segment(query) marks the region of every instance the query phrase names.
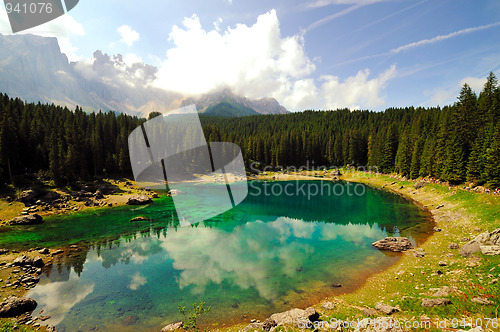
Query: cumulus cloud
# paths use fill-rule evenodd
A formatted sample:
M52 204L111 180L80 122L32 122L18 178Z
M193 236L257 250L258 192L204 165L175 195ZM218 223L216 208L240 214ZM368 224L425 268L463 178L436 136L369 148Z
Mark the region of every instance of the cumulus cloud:
M470 76L462 78L459 83L455 85L455 84L450 88L446 88L440 87L428 93L430 96L430 100L426 103L431 106L442 105L447 105L452 104L456 101L462 87L466 83L478 94L482 91L487 80L487 77L476 77Z
M157 75L155 86L185 94L199 94L231 87L235 93L251 98L274 97L290 110L302 110L306 108L362 107L369 108L381 105L384 101L380 94L388 81L396 75L395 65L377 77L369 79L369 70L362 70L354 76L343 80L335 76L323 76L319 81L312 77L316 70L316 64L306 55L304 35L300 34L285 37L281 35L278 18L275 9L257 17L256 23L250 26L239 24L232 28L228 27L225 31L220 31L220 26L211 30L204 30L197 15L184 19L182 26L174 26L168 38L176 45L169 49Z
M338 77L332 76L324 76L321 78L325 81L322 87L322 94L326 100L326 104L333 108L347 107L356 109L360 109L366 105L373 107L380 106L385 102L381 94L388 81L396 76L396 67L394 64L388 69L375 78L369 79L370 71L367 69L360 71L354 76L349 77L341 83Z
M157 68L153 66L143 63L141 58L131 53L125 57L119 54L111 57L99 50L94 53L94 58L75 63L75 70L83 77L88 80L95 80L113 86L118 87L124 83L131 87L146 87L151 85L156 78Z
M86 34L82 25L69 15L65 14L51 21L41 25L18 33L19 34L32 34L47 37L55 37L57 38L62 52L65 53L70 61L76 61L80 58L76 53L78 49L72 45L70 39L73 37L78 37ZM0 33L5 34L12 34L12 32L7 14L1 5L0 8Z
M482 91L487 80L487 77L477 78L479 77L466 77L460 81L460 87L461 87L466 83L477 93L481 92Z
M128 46L132 46L134 42L136 42L140 37L139 33L131 28L129 25L121 25L117 30L119 33L121 37L121 41L128 45Z

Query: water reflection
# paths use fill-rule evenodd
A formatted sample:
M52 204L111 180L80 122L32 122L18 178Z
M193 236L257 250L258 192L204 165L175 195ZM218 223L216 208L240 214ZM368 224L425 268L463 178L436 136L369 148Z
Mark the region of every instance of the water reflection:
M128 311L135 302L134 292L138 292L152 304L152 315L164 313L172 319L177 319L176 306L201 299L210 299L215 311L225 310L226 305L217 307L230 299L232 301L265 304L270 307L283 306L284 302L276 301L288 295L289 291L298 288L313 291L318 280L327 281L321 285L328 290L328 281L341 283L347 288L355 282L355 278L351 280L347 266L353 262L371 268L390 263L390 259L372 248L370 243L388 234L377 225L357 224L307 223L298 219L281 217L272 222L257 221L227 228L194 227L180 229L159 237L142 234L116 241L106 247L90 248L86 256L85 267L79 276L73 271L67 281L56 281L62 266L71 262L72 256L63 258L59 265L53 267L49 280L43 282L27 295L40 302L37 310L43 309L45 314L53 316L45 323L70 327L76 318L79 322L91 320L86 326L94 326L95 322L88 317L93 317L95 308L82 300L92 293L92 301L109 313L103 316L103 322L114 321L119 313L114 305L120 299L123 310ZM339 276L339 266L343 272ZM163 301L170 305L167 309Z
M70 310L72 308L83 300L94 291L95 284L82 283L76 273L71 273L69 280L65 281L59 281L47 283L50 280L42 279L36 288L29 292L29 297L36 299L38 305L37 310L38 312L42 307L45 314L51 315L50 324L57 325L62 322L66 315Z
M336 197L334 201L330 198L318 197L313 201L297 197L251 197L233 210L201 224L183 228L162 224L164 214L172 215L160 204L154 204L138 212L127 208L107 211L98 217L86 216L77 217L73 228L89 229L92 235L105 226L103 233L112 234L111 230L128 227L129 231L120 236L100 237L92 241L80 241L79 250L68 249L65 255L58 257L39 285L27 294L39 302L36 314L42 310L52 317L44 323L55 325L62 331L87 331L97 329L112 331L156 330L163 325L181 318L177 309L178 305L188 306L203 299L213 308L207 319L220 322L240 319L243 314L261 319L274 312L286 310L293 306L304 306L340 290L331 285L341 283L343 291L349 291L364 281L368 273L385 268L396 260L397 256L385 254L372 248L371 242L395 233L410 237L415 242L422 241L430 226L424 213L401 198L373 190L367 190L365 197ZM138 213L151 217L154 222L132 223L129 220ZM53 229L39 237L54 235Z

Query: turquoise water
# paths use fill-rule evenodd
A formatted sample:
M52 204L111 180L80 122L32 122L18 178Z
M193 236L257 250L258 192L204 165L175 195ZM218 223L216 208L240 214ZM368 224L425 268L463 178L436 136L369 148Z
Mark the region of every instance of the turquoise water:
M67 247L66 251L43 276L39 284L26 295L38 301L37 311L52 317L46 323L57 326L60 331L118 330L123 331L158 331L162 326L182 318L176 308L180 305L191 307L192 302L205 301L212 309L200 322L208 327L264 318L275 312L310 305L329 295L352 290L361 285L368 275L386 268L395 262L399 256L378 251L371 246L372 242L390 235L407 236L417 245L431 233L432 224L427 213L401 197L367 187L363 195L334 195L332 190L347 185L343 182L315 181L316 186L323 186L323 194L309 182L294 182L250 182L248 196L239 206L217 217L190 227L178 227L172 200L166 196L145 207L119 207L50 218L42 225L10 229L0 228L0 247L60 246L78 242L79 249ZM141 215L151 217L152 221L130 222L131 218ZM343 284L340 289L331 284Z

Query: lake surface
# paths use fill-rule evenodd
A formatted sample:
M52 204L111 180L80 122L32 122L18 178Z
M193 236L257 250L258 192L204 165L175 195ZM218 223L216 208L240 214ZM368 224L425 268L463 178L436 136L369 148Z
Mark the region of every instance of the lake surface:
M27 294L39 303L34 315L41 313L52 317L44 323L57 326L60 331L88 331L96 329L110 331L157 331L170 322L181 320L178 305L190 307L193 302L205 301L212 310L200 320L207 327L265 318L272 313L310 305L329 295L351 291L362 284L370 274L383 270L395 262L400 255L381 252L372 247L371 243L387 236L407 236L417 246L431 234L433 225L427 212L399 196L368 187L358 187L355 196L353 184L349 195L345 182L316 181L262 182L249 182L249 195L241 204L223 214L191 227L179 227L171 198L164 197L145 207L118 207L47 218L45 224L25 227L0 228L0 247L25 248L40 246L57 247L66 246L65 254L57 257L54 264L46 269L38 285ZM132 217L148 216L152 221L129 222ZM339 289L332 284L342 284Z

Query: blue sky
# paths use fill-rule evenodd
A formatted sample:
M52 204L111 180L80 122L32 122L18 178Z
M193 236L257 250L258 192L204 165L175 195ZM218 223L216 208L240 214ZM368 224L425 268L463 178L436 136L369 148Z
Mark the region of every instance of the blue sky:
M332 109L343 107L379 110L396 106L429 106L450 104L455 101L462 84L467 81L478 93L489 71L500 74L500 0L467 1L463 0L258 0L254 1L230 0L137 1L111 0L102 1L80 0L79 4L67 15L29 31L35 34L57 36L63 50L71 59L92 64L92 53L98 49L110 55L122 54L130 65L137 60L158 67L156 86L189 94L206 92L229 86L236 92L251 98L274 97L292 112L307 109ZM3 8L0 14L0 33L10 33Z

